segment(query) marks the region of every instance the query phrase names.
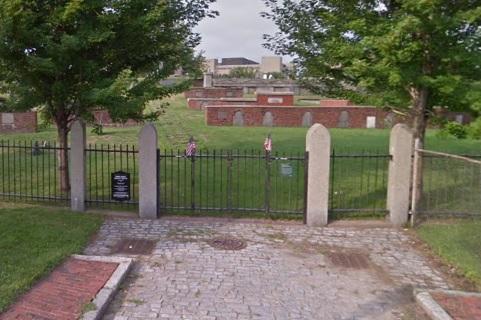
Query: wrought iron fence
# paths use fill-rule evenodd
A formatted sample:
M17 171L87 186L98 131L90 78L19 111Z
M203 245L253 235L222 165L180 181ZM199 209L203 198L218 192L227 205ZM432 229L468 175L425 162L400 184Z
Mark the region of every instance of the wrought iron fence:
M24 141L22 142L0 140L0 199L7 200L37 201L60 202L66 202L69 198L69 193L61 190L59 182L58 165L58 155L63 149L58 147L55 142Z
M391 156L382 151L365 151L357 153L347 152L337 152L333 150L331 156L329 204L330 217L355 216L382 216L387 214L386 206L387 190L387 179L388 167Z
M306 156L303 154L265 153L259 150L244 151L236 150L207 150L198 152L195 156L191 157L186 156L183 151L164 150L158 154L159 164L160 188L159 192L160 206L163 211L183 211L187 210L204 211L219 211L232 212L236 211L253 212L302 214L304 210L305 178Z
M111 207L115 206L136 208L138 202L138 186L139 180L138 171L138 151L134 145L93 145L89 144L86 150L87 164L87 193L86 202L91 207ZM112 174L119 171L124 171L130 175L130 199L120 202L112 199Z

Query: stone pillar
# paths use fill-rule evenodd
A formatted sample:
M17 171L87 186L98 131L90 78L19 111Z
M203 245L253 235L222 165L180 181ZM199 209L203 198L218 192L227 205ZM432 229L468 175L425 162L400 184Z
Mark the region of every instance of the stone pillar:
M203 78L203 86L204 88L208 88L213 87L213 74L211 73L204 73Z
M325 127L320 124L314 124L309 130L306 136L306 151L309 152L308 171L307 193L306 214L306 224L309 226L325 226L328 222L328 214L329 184L330 164L331 140L329 132Z
M402 226L408 221L408 217L410 201L410 190L412 174L413 139L413 134L409 127L403 124L397 124L392 128L390 139L390 151L391 159L389 165L388 190L387 197L387 208L390 214L390 222L395 226Z
M71 139L70 162L71 207L73 211L83 212L86 208L85 204L86 196L86 128L85 123L81 120L76 120L71 127Z
M153 219L157 218L158 214L158 174L157 151L158 140L156 128L153 124L149 123L142 128L139 137L139 214L140 218Z

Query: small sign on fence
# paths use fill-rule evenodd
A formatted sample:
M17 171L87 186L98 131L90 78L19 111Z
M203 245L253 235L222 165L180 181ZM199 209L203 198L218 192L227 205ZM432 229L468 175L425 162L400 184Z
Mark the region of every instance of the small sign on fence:
M122 171L118 171L111 174L111 194L112 200L119 201L130 201L130 174Z

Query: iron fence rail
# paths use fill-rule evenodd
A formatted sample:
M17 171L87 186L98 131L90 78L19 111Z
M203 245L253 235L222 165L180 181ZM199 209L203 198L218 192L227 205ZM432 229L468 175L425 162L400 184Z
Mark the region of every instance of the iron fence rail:
M55 142L17 141L0 140L0 199L9 200L62 202L69 200L69 193L61 190L59 182L58 169L58 155L64 149L57 146Z
M202 150L192 157L186 156L183 151L164 150L158 153L160 182L160 206L162 210L229 211L234 211L276 213L304 213L304 175L306 156L300 153L291 155L279 153L272 154L263 152L259 150L244 151L236 150Z

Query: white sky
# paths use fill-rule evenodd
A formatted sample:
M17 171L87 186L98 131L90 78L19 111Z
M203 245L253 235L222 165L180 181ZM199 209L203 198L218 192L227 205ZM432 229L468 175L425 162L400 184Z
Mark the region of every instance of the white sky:
M261 46L264 41L262 38L263 34L272 34L276 32L277 28L273 22L261 17L260 12L267 10L262 0L218 0L211 8L218 11L220 15L214 19L207 19L201 22L196 31L200 33L202 37L202 43L197 49L205 52L204 55L209 58L245 57L260 62L261 56L275 55L270 51ZM284 58L284 63L288 60Z

